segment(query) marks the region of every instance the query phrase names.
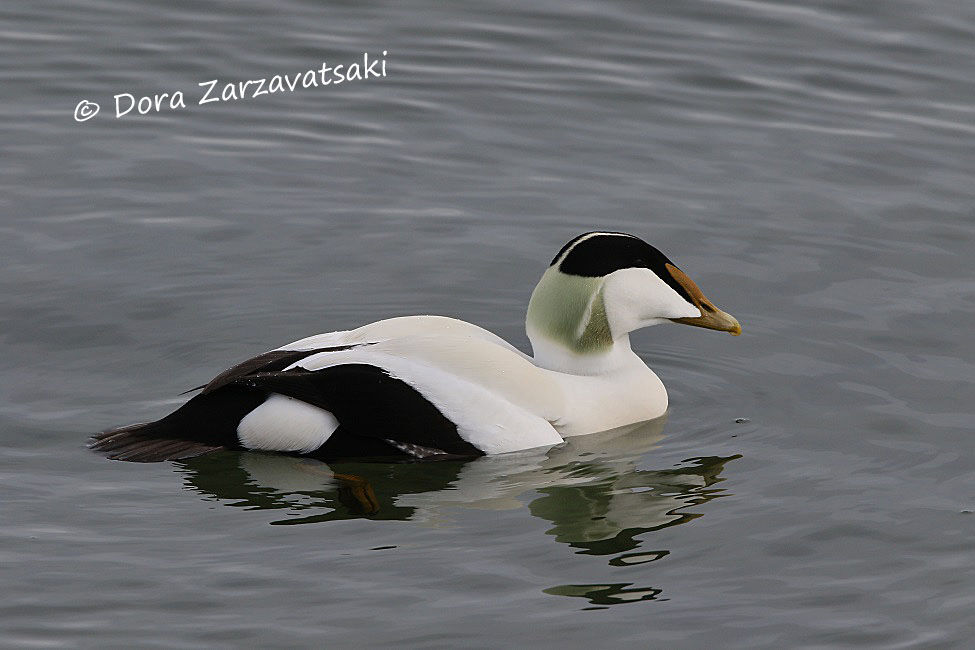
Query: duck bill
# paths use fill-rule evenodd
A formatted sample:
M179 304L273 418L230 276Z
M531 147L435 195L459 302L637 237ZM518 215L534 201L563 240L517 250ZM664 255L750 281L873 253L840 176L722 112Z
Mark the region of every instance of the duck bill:
M739 336L742 330L740 324L734 317L727 313L716 308L711 312L706 312L702 309L702 317L695 317L671 319L674 322L715 330L728 332L735 336Z
M678 268L670 263L666 264L667 269L678 283L685 289L701 312L701 317L690 317L670 319L674 322L720 331L730 332L734 337L740 335L742 330L738 321L731 315L719 309L705 297L703 293L691 279Z

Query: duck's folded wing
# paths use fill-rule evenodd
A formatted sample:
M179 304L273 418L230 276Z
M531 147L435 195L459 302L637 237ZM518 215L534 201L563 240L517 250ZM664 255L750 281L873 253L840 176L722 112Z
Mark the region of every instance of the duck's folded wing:
M562 439L550 423L562 410L563 393L551 377L520 354L483 335L447 336L441 335L404 337L384 341L340 344L311 348L273 350L246 361L215 377L201 392L176 411L158 421L109 431L96 436L90 447L120 459L149 461L182 458L222 448L245 448L307 453L329 457L387 455L391 449L417 457L482 455L561 443Z
M484 455L483 451L460 436L456 424L446 417L431 401L407 383L391 375L383 368L367 364L342 364L314 371L297 368L288 371L264 372L235 379L235 385L292 398L327 411L338 421L338 427L316 454L330 457L371 455L368 450L373 449L378 453L389 447L417 457L442 456L470 457Z
M455 424L461 437L486 453L498 453L560 443L563 439L550 424L564 412L564 396L560 386L552 379L551 374L536 367L522 355L508 350L480 337L414 336L381 341L367 347L311 355L295 364L288 370L320 371L346 364L363 364L378 368L392 378L400 380L428 401L451 422Z

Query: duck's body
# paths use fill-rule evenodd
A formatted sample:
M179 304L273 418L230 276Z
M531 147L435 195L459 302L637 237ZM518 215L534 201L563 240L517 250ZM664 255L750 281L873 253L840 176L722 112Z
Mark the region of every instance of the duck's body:
M493 333L470 323L439 316L409 316L380 321L352 330L315 335L265 353L220 374L181 408L160 421L108 431L97 436L91 446L121 460L149 461L183 458L227 447L305 454L322 457L389 456L420 458L468 457L560 444L565 437L595 432L656 418L667 411L667 393L661 381L630 348L628 333L634 329L668 319L738 333L738 322L711 305L696 286L658 251L635 237L618 233L587 233L565 245L534 291L526 324L535 355L527 356Z

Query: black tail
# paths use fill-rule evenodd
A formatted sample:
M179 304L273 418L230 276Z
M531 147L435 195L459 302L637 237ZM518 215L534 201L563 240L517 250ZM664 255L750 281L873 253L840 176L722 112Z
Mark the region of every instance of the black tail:
M237 426L244 416L263 402L267 395L265 391L226 385L211 393L198 394L168 416L154 422L136 424L109 430L93 436L89 446L92 450L106 453L110 459L138 462L153 462L190 458L217 450L240 448L236 433Z
M308 356L321 352L347 350L358 345L348 345L307 350L275 350L264 353L235 366L219 375L206 385L197 387L203 391L174 412L155 422L131 425L106 431L92 437L89 448L106 454L112 459L138 462L153 462L189 458L222 449L240 449L236 429L241 419L264 401L269 393L267 389L237 385L237 380L259 373L276 372Z
M160 422L135 424L106 431L92 437L89 448L106 454L109 459L138 462L154 462L189 458L225 448L223 446L209 444L193 440L165 437L161 437L169 427L160 426Z

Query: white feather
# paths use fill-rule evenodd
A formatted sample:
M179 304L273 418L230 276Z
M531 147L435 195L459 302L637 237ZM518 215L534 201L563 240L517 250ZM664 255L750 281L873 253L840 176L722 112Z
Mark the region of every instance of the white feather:
M339 425L338 420L328 411L289 397L277 394L271 394L266 401L244 417L238 425L237 432L240 444L247 449L307 453L317 449L326 442Z
M526 359L531 359L502 338L485 329L470 323L449 317L429 315L419 315L390 318L371 323L353 330L338 331L320 334L308 337L278 348L282 350L300 350L377 342L407 337L422 336L469 337L489 342L504 348Z
M629 268L616 271L607 276L602 289L607 318L615 338L643 327L663 323L668 319L700 316L700 310L684 298L652 271L645 268Z

